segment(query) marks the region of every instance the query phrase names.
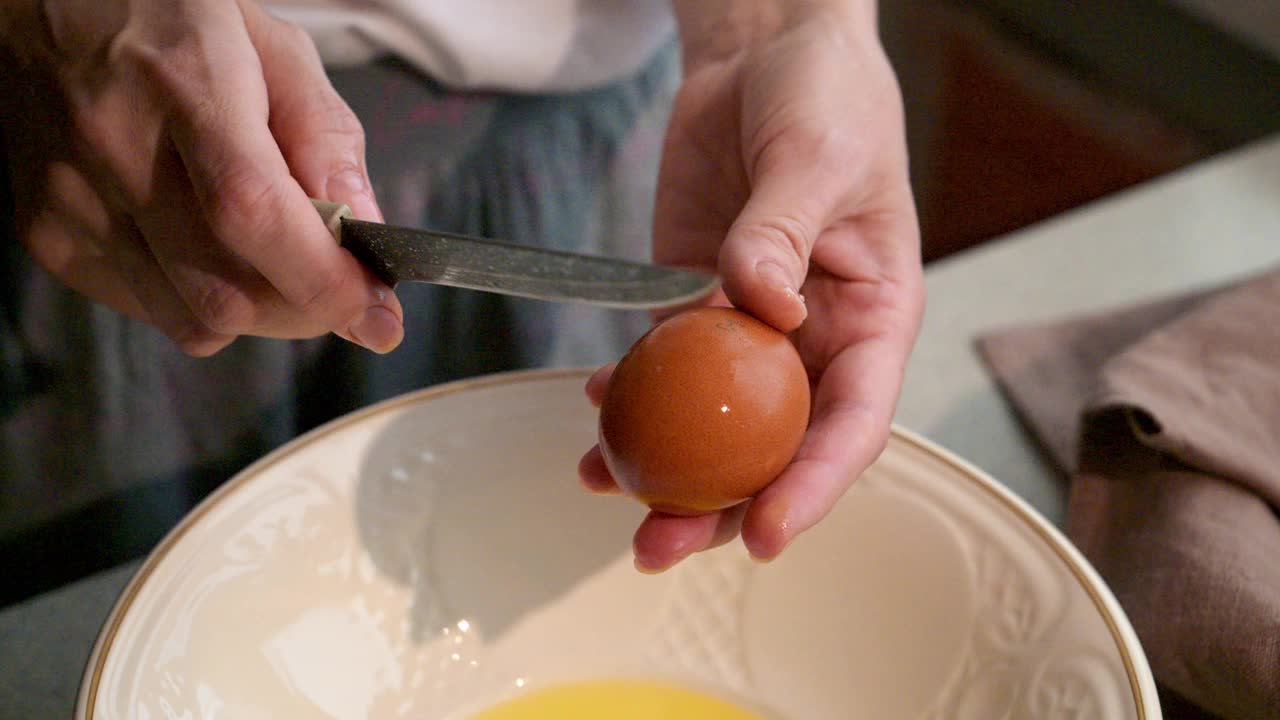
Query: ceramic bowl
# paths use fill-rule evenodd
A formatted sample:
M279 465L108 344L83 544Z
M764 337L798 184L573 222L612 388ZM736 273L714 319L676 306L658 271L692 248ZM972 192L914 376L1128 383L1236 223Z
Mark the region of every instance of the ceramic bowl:
M736 541L653 577L633 569L629 539L644 510L628 498L590 496L576 482L575 463L596 438L596 413L581 393L586 370L547 370L498 375L426 389L347 415L284 446L229 480L166 537L130 582L107 620L87 666L75 715L83 720L380 718L457 719L509 696L566 682L620 678L660 680L720 694L777 720L1083 718L1114 720L1160 718L1153 682L1134 632L1110 592L1077 551L1038 513L983 473L908 431L896 428L886 451L822 523L771 564L755 564Z

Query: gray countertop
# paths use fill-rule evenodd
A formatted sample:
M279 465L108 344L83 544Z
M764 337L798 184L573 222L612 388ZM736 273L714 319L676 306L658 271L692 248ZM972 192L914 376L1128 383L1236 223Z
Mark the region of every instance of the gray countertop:
M1062 521L1064 489L1035 452L975 356L971 344L977 333L1004 325L1049 319L1213 284L1280 263L1280 140L1278 136L1080 209L930 266L926 274L929 302L925 323L908 371L896 421L964 457L1014 490L1056 523ZM101 623L138 564L133 563L96 575L0 612L0 719L70 717L83 666Z
M139 563L130 563L34 598L0 612L0 720L71 718L83 669L98 632L120 592Z
M1002 481L1056 523L1062 521L1065 490L1029 442L972 349L976 335L1001 326L1047 320L1218 284L1280 263L1280 136L1275 136L1006 236L998 241L931 265L926 272L928 299L924 326L908 369L896 421L950 449Z

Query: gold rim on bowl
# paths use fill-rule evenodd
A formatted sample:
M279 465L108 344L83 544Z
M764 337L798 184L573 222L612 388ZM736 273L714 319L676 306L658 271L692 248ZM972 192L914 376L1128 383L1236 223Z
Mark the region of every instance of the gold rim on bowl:
M512 371L454 381L397 396L335 419L284 444L245 468L200 502L159 542L127 584L108 615L90 653L77 698L75 720L94 720L97 695L105 667L118 631L136 596L168 553L200 519L232 493L286 457L364 419L437 397L481 387L575 377L587 378L592 370L585 368L560 368ZM1024 501L976 467L947 450L896 424L892 429L893 439L936 457L998 501L1044 540L1070 571L1102 617L1121 657L1139 720L1152 720L1158 716L1153 711L1156 702L1145 658L1134 651L1141 646L1119 605L1096 572L1068 539Z

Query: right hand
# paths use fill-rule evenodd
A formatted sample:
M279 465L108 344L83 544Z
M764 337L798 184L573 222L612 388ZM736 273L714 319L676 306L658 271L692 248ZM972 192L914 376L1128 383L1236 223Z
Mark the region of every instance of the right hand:
M330 85L311 40L300 30L270 16L250 0L44 0L46 28L25 28L25 39L44 36L41 49L2 74L5 132L20 238L36 261L72 288L123 313L159 328L189 355L213 354L241 335L300 338L332 332L377 352L391 351L403 337L403 314L397 296L333 241L307 197L345 202L363 219L380 219L364 163L364 136L358 120ZM10 22L8 41L20 37Z

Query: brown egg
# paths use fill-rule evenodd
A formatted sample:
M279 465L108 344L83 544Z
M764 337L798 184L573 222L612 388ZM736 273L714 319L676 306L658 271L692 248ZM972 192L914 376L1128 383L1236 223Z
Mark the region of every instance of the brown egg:
M775 479L795 455L808 425L811 387L800 356L785 334L741 311L720 307L704 307L685 311L663 321L639 339L619 363L610 380L601 407L599 433L600 445L607 468L624 491L658 511L683 515L701 514L729 507L750 498Z

